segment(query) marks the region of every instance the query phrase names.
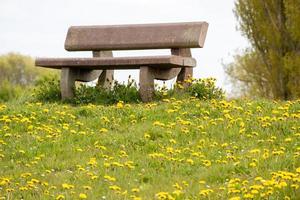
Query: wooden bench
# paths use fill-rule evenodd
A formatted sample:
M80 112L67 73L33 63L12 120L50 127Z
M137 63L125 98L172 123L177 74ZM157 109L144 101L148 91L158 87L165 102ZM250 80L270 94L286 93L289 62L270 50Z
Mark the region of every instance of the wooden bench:
M208 23L204 22L190 22L186 23L173 23L151 24L127 25L93 26L73 26L69 28L65 43L65 49L69 51L93 51L93 58L37 58L35 62L35 66L61 69L61 79L60 83L62 99L72 98L74 94L75 81L89 82L98 79L98 83L104 87L108 88L113 79L114 70L121 69L140 69L139 83L139 91L141 98L144 102L151 101L154 91L154 79L161 80L169 80L177 76L177 81L182 82L193 74L193 69L196 65L195 59L191 57L191 52L190 48L202 48L206 37ZM142 50L145 49L171 49L171 55L167 56L152 56L130 57L113 57L112 50Z

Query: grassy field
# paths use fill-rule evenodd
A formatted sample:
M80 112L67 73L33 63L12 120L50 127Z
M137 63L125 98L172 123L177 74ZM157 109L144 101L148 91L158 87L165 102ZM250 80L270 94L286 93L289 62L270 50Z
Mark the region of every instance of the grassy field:
M288 102L254 101L201 101L191 98L178 100L170 99L148 104L126 104L120 103L110 106L93 105L77 106L58 104L28 103L22 104L12 103L0 104L0 199L141 199L296 199L300 199L300 101Z

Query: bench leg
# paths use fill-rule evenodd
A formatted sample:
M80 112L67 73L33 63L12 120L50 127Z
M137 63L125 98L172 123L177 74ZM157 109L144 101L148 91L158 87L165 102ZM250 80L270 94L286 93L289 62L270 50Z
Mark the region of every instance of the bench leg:
M102 87L106 89L110 89L112 84L114 74L114 70L103 70L98 79L97 86Z
M98 79L97 86L102 87L106 89L110 89L113 80L114 70L102 70L102 72L103 73L99 74ZM113 57L113 52L111 51L93 51L93 57Z
M152 100L154 95L154 70L151 68L146 66L142 66L141 65L140 70L139 83L140 81L139 87L140 85L139 92L140 96L143 102L148 102Z
M69 68L62 68L61 71L61 78L60 82L61 94L62 100L70 99L74 97L75 82L76 76L76 71Z
M177 77L177 82L182 82L180 83L185 84L184 81L189 79L193 77L193 68L189 67L183 67Z
M189 84L185 82L184 81L188 79L193 77L193 68L191 67L183 67L179 73L176 81L180 83L185 87L189 86ZM174 48L176 49L171 49L171 54L174 55L186 57L192 57L191 50L190 48Z

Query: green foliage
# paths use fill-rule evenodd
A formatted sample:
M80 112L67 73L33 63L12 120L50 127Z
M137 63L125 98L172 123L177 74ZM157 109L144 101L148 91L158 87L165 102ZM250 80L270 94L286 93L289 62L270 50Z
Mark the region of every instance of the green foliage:
M0 82L0 102L3 101L7 101L18 98L21 96L22 92L23 91L21 86L17 85L15 86L11 84L6 80Z
M235 13L239 22L239 27L242 32L249 40L252 46L251 50L246 50L245 55L239 55L226 69L227 73L233 80L244 83L243 89L246 89L247 94L253 96L259 96L278 99L288 99L299 98L299 82L300 76L299 67L300 63L298 58L300 51L300 0L272 0L268 1L254 0L237 0L235 6Z
M129 77L127 84L121 84L116 81L114 83L113 88L110 92L110 93L112 97L112 101L111 103L120 101L127 102L139 102L140 100L140 99L136 82Z
M111 89L107 90L106 88L98 87L92 87L85 84L78 84L75 89L75 97L67 102L74 104L87 104L91 103L102 104L113 104L117 102L122 101L126 103L135 103L140 101L140 99L135 81L129 79L127 84L121 84L115 81ZM33 95L34 101L38 101L51 102L60 101L61 97L60 88L60 83L57 75L49 76L44 77L37 81L35 86Z
M60 101L61 97L60 89L60 85L59 80L57 75L53 75L49 76L45 76L37 80L35 87L33 91L33 96L35 100L40 101L48 101L46 102Z
M110 101L106 98L107 96L107 91L103 90L102 88L92 87L88 86L84 84L80 84L80 85L76 90L74 101L77 104L86 104L96 102L97 100L99 101L103 101L100 103L105 103L106 101Z
M202 79L193 79L189 86L186 89L189 95L193 96L201 100L221 99L223 99L225 94L223 90L215 86L216 79L212 78L206 78Z
M10 84L15 85L19 85L24 86L33 85L36 80L41 76L44 76L50 73L54 73L52 70L40 68L35 67L34 61L31 57L22 55L17 53L7 53L9 54L1 55L0 58L0 69L1 73L0 76L0 80L1 82L5 80L9 82Z
M175 88L178 86L176 84L174 88L169 89L165 83L165 81L161 86L157 84L155 84L155 91L154 100L158 101L163 99L168 98L174 97L178 94L183 95L181 94L186 93L183 90L181 91Z
M87 86L83 84L76 88L75 96L74 100L70 101L76 104L86 104L90 103L105 104L113 104L122 101L126 103L135 103L140 102L140 99L137 86L133 80L129 80L127 84L121 84L116 81L115 81L111 90L107 90L106 88L98 87L93 87Z
M169 98L183 99L191 97L195 97L201 100L222 99L224 99L225 93L222 89L216 86L216 79L214 78L202 78L198 79L189 79L187 80L183 83L176 83L174 87L175 88L168 89L166 85L164 83L164 85L160 87L156 87L155 94L155 96L156 100L160 100L164 99Z
M284 66L285 66L288 73L290 74L288 84L288 88L290 88L292 92L291 97L292 99L296 99L300 97L300 51L297 55L297 53L291 53L287 54L284 58ZM300 28L299 29L300 31Z
M98 86L92 87L85 84L78 84L75 90L75 97L67 102L74 104L87 104L91 103L96 104L114 104L121 101L125 103L136 103L141 102L139 94L137 85L135 81L129 78L127 84L121 84L115 80L110 90ZM215 83L216 80L212 78L208 78L206 79L197 79L189 80L185 83L186 87L184 87L180 84L176 84L175 88L169 89L164 84L162 87L156 86L155 91L155 95L154 99L158 101L167 98L185 98L191 96L204 100L215 99L222 99L224 96L224 91L216 86ZM59 81L57 76L48 77L43 78L38 81L34 90L34 97L35 101L45 101L47 102L60 101L61 96L60 94Z
M30 57L15 53L9 53L4 55L0 55L0 101L7 101L19 98L22 92L29 89L39 77L43 76L47 76L56 73L58 73L48 69L37 68L34 64L34 60Z
M231 82L234 85L233 92L236 96L240 96L250 98L264 97L269 98L273 98L272 87L272 83L265 78L265 73L263 65L264 65L262 60L256 52L250 49L246 49L242 54L238 54L234 56L234 62L227 65L224 65L226 74L228 74Z

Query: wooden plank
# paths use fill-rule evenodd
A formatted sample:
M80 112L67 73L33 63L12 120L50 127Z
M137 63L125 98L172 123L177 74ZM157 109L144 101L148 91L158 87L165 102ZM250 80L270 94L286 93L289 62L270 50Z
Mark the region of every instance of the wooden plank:
M60 69L63 67L81 68L88 69L139 69L141 65L146 66L165 68L173 68L185 66L188 67L196 67L196 61L194 58L190 58L178 56L142 56L140 57L122 57L106 58L108 57L102 58L37 58L35 64L37 66L51 68Z
M145 49L156 49L179 48L202 48L205 40L208 27L208 22L186 22L184 23L171 23L149 24L121 25L91 26L73 26L69 28L65 43L65 49L71 51L87 51L94 50L92 51L109 50L122 50Z

